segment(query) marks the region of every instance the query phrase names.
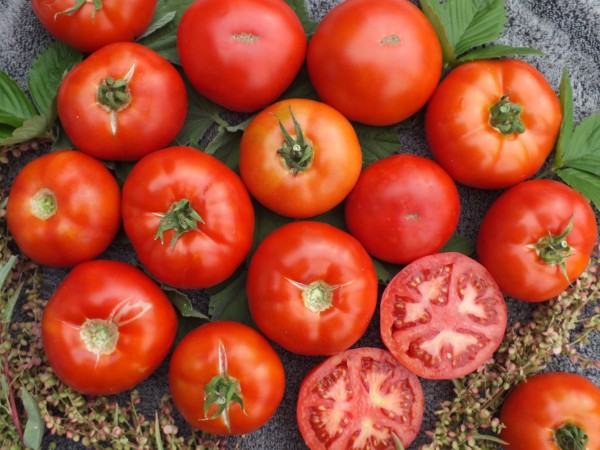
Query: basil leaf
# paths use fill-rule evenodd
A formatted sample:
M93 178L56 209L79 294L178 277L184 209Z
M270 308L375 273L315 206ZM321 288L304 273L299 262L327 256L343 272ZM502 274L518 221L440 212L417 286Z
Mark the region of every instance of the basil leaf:
M371 126L357 123L353 123L356 132L360 143L363 155L363 168L374 162L398 152L400 148L400 143L398 134L393 126L383 127L385 126Z
M5 72L0 70L0 124L8 125L9 127L16 128L20 127L26 120L32 118L36 113L35 108L25 93L11 77Z
M596 174L573 168L566 168L557 170L557 175L567 184L579 192L596 206L597 209L600 209L600 176Z

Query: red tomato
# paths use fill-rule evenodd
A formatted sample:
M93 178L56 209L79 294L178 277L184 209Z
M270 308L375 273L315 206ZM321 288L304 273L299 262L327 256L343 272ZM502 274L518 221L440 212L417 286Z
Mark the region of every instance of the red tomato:
M354 188L346 200L345 211L346 222L350 233L358 239L370 254L377 258L391 263L404 264L426 255L438 252L453 234L458 224L460 212L460 201L457 188L448 174L436 163L426 158L405 154L387 157L372 164L364 170Z
M558 295L580 276L587 266L598 237L598 231L594 211L586 199L576 191L563 183L551 180L533 180L523 182L507 190L491 205L480 226L477 242L478 259L490 272L504 293L514 298L531 302L538 302L548 300Z
M292 82L304 62L307 48L307 40L302 24L291 7L284 0L196 0L185 12L180 22L177 33L177 47L182 66L191 83L202 95L226 108L240 112L252 112L264 107L276 100Z
M285 384L284 368L277 354L267 340L254 329L237 322L222 321L208 323L197 328L188 334L176 348L171 359L169 374L170 387L175 405L189 424L193 427L209 433L223 435L237 435L252 432L264 425L272 416L278 407L283 397Z
M188 147L171 147L150 154L136 164L126 179L123 189L122 211L124 228L142 264L161 281L180 288L203 288L213 286L227 279L243 261L250 249L254 238L254 212L250 197L240 178L224 164L211 155Z
M356 183L362 169L362 152L356 133L350 122L341 114L326 104L306 99L292 99L281 101L266 108L253 118L244 132L240 146L240 174L250 193L266 207L282 215L297 218L306 218L326 212L342 202ZM281 131L281 125L287 130L287 136Z
M120 189L115 179L104 165L95 159L79 151L65 150L44 155L31 161L17 174L10 191L7 207L7 223L11 234L22 252L35 262L49 266L70 266L97 257L107 248L117 234L121 223L120 204Z
M500 438L508 444L503 447L508 450L562 450L571 449L600 450L600 389L585 377L576 374L557 372L550 372L532 376L511 391L501 410L500 420L506 427L501 431Z
M384 344L401 363L418 376L430 379L452 379L461 377L474 371L489 359L502 341L507 323L507 310L505 301L495 281L483 266L463 254L447 252L423 257L408 265L395 276L385 289L381 301L381 334Z
M151 49L135 43L116 43L98 50L76 66L65 76L59 88L57 100L58 114L67 135L77 148L98 158L110 160L136 160L149 153L169 145L177 135L182 127L187 113L187 95L183 80L175 68L166 60Z
M307 67L310 78L320 98L337 109L351 120L373 125L390 125L406 119L422 108L433 93L440 79L442 67L442 56L441 47L434 29L426 17L418 7L406 0L346 0L334 7L321 21L310 41L307 57Z
M458 183L474 187L496 189L511 186L533 175L543 164L554 146L562 120L562 112L559 99L543 75L532 66L522 61L514 60L478 61L466 63L453 70L439 85L427 107L425 126L427 140L435 158ZM500 108L507 109L505 113L500 113Z
M146 30L151 22L156 6L156 0L129 0L125 2L117 0L99 0L100 8L96 8L93 1L81 1L81 6L77 6L77 0L31 0L32 7L34 12L44 27L58 40L82 52L90 53L112 43L124 41L132 41Z
M115 261L95 260L82 263L73 268L56 290L45 307L41 323L43 346L50 365L63 382L79 392L92 395L111 395L130 389L150 376L165 358L174 340L177 324L177 317L173 307L163 291L143 272L127 264Z
M374 313L378 295L378 283L372 260L359 243L350 235L330 225L319 222L305 221L289 223L275 230L261 242L250 261L246 286L249 306L254 321L265 335L291 352L314 355L330 355L349 348L363 335Z
M378 450L398 448L393 435L407 448L418 434L421 426L424 404L422 387L417 377L397 362L388 351L376 348L354 348L330 357L311 371L302 382L297 402L297 422L305 442L311 450L368 449Z

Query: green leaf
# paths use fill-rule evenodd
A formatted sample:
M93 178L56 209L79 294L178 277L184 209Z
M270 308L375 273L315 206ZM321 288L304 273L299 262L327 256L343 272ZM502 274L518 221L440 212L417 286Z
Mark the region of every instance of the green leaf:
M231 129L235 129L235 127L224 127L220 126L214 139L207 145L206 152L211 154L224 163L235 172L238 172L239 168L239 150L242 133L229 131Z
M153 18L148 28L137 38L138 40L142 39L151 35L158 30L164 27L175 19L177 12L175 11L168 11L166 12L161 9L156 10Z
M45 423L42 417L36 399L23 387L21 387L20 392L24 408L27 416L27 420L23 435L23 440L26 447L36 450L40 449L45 429Z
M562 165L571 167L577 160L585 157L600 158L600 113L597 113L583 120L574 130L566 146L562 155Z
M302 98L315 100L319 100L318 96L314 87L310 81L306 65L303 66L291 84L281 96L279 100L285 99Z
M515 47L501 44L497 44L478 48L458 58L458 62L461 63L477 60L484 60L520 55L522 56L527 55L542 56L545 54L541 51L533 48L525 47Z
M164 450L164 446L162 441L160 424L159 422L158 411L155 411L154 432L155 441L156 447L157 450Z
M382 126L371 126L355 123L353 125L357 134L361 147L363 155L363 168L374 162L398 152L400 148L400 143L398 134L393 126L384 127Z
M310 17L308 11L307 6L304 0L285 0L288 4L294 11L300 20L305 31L308 36L312 35L316 29L318 23L313 21Z
M565 168L557 171L557 175L567 184L579 192L596 206L597 209L600 209L600 176L592 173L577 169L571 168Z
M55 42L39 54L33 63L29 73L29 81L28 79L29 90L38 112L43 115L51 108L58 91L59 86L64 76L68 72L83 59L83 53L79 52L60 42Z
M182 317L191 317L201 319L208 321L209 317L201 312L194 308L190 299L187 295L176 289L162 285L161 287L166 294L169 299L172 303L178 310Z
M559 91L559 95L563 117L556 147L556 154L553 162L553 166L558 167L562 166L563 157L566 149L569 145L570 140L573 133L574 123L574 109L573 92L568 69L564 66Z
M0 145L14 145L30 141L39 138L47 138L51 137L50 131L54 123L55 111L49 111L47 116L36 115L25 121L20 127L15 129L10 137L0 140Z
M442 8L438 0L420 0L421 8L433 27L437 35L441 45L442 51L442 56L444 63L456 61L456 56L454 52L454 46L451 42L446 29L446 24L448 20L446 12Z
M55 138L52 144L51 150L54 151L69 149L74 149L75 147L66 133L63 128L59 121L58 125L55 131Z
M456 252L464 254L468 256L474 254L476 248L475 244L466 238L454 233L452 237L446 243L440 251L441 252Z
M160 38L155 39L147 43L143 44L157 53L170 62L175 65L181 65L176 45L176 36L172 35L167 35Z
M378 279L381 284L386 285L399 273L403 266L385 262L373 257L372 258L374 266Z
M224 282L217 286L208 290L210 298L209 305L209 315L213 321L220 320L230 320L248 324L252 324L252 320L247 300L245 287L247 275L247 270L242 266L234 275Z
M11 255L11 256L6 262L0 269L0 293L4 287L4 284L8 278L17 260L17 256L15 255Z
M255 225L253 246L246 259L248 261L249 261L257 246L271 233L282 226L292 221L292 219L282 216L268 209L259 203L253 200L255 215Z
M32 118L36 113L35 108L25 93L11 77L5 72L0 70L0 124L4 124L16 128L22 125L26 120Z

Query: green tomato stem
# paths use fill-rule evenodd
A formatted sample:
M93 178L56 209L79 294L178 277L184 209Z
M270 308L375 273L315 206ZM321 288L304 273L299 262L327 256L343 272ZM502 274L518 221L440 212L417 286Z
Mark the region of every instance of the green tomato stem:
M290 106L290 111L294 124L296 132L296 138L292 137L285 128L279 118L279 126L284 137L284 141L281 148L277 152L283 159L287 167L295 175L308 169L312 165L314 151L311 143L306 141L301 127L299 123L296 119Z
M102 9L102 0L77 0L75 4L70 8L66 9L55 14L54 21L60 15L71 15L75 13L87 3L93 3L94 7L91 15L93 20L94 20L96 12Z
M490 110L490 125L504 135L509 135L515 133L523 133L525 130L525 126L522 122L520 117L522 110L522 108L520 104L510 102L509 97L510 94L505 94Z
M586 450L589 438L585 432L585 430L574 424L570 423L566 423L554 431L554 439L557 446L560 450Z
M172 250L180 236L189 231L194 231L198 229L198 224L204 222L200 215L192 208L191 202L187 199L183 199L173 203L167 213L157 213L161 218L155 239L160 239L161 244L164 244L164 232L168 230L174 230L175 233L171 241L169 250Z

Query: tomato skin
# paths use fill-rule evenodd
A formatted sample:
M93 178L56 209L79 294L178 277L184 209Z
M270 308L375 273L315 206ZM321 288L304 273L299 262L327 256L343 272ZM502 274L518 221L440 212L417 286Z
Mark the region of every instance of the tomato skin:
M57 14L71 8L76 4L75 0L30 0L34 12L45 28L58 40L81 52L90 53L108 44L125 41L132 41L147 29L152 19L156 6L156 0L134 0L123 2L116 0L102 0L102 8L94 12L93 2L86 2L76 11L71 14Z
M584 430L589 439L586 450L600 450L600 390L593 382L582 376L573 373L549 372L532 376L512 390L503 405L499 419L506 427L501 431L500 438L509 444L503 447L508 450L560 450L554 440L554 431L567 422L576 425Z
M70 266L97 257L108 247L118 232L121 222L120 204L122 195L116 180L104 165L90 156L74 150L64 150L43 155L29 162L17 175L11 187L7 207L7 221L10 232L22 252L35 262L48 266L63 267ZM47 217L32 207L32 201L39 205L38 195L43 192L50 192L54 195L56 207L55 212L51 217Z
M291 7L284 0L197 0L184 12L177 31L177 47L183 69L192 84L199 93L230 110L241 112L253 112L275 101L292 82L304 62L307 48L307 40L302 24Z
M144 266L161 281L179 288L205 288L219 283L229 277L242 262L250 249L254 238L254 212L250 197L240 178L224 164L212 156L189 147L178 146L168 148L152 153L138 162L127 177L123 187L122 213L124 229L131 242L138 257ZM170 246L175 230L164 231L164 244L156 237L161 219L160 214L166 213L172 205L183 199L187 199L205 223L198 223L198 231L187 232L180 236L171 250Z
M177 323L177 318L173 307L164 293L153 280L135 267L120 262L104 260L93 260L76 265L55 291L45 307L41 323L43 346L50 365L63 382L81 393L93 395L111 395L130 389L144 380L157 368L166 356L174 340ZM110 319L117 323L119 334L115 350L111 353L98 355L87 348L81 334L82 325L89 319Z
M452 179L438 164L424 157L406 154L397 154L378 161L365 168L345 204L345 216L349 232L357 238L371 255L384 261L400 264L405 264L425 255L439 251L450 238L457 227L460 213L460 201L457 189Z
M422 387L418 378L395 360L388 351L377 348L353 348L330 357L315 367L302 381L297 402L297 422L305 442L311 450L331 449L366 448L377 450L396 448L391 434L395 433L406 449L411 444L419 432L422 420L424 404ZM332 431L339 434L332 437Z
M401 270L385 288L380 304L380 327L383 342L398 361L418 376L429 379L455 379L473 372L491 357L503 339L507 322L507 307L499 288L487 270L476 261L460 253L449 252L425 256L416 260Z
M477 188L496 189L511 186L532 176L542 165L552 150L559 131L562 119L562 111L558 97L544 76L532 66L520 60L502 60L498 61L477 61L465 63L449 73L436 90L427 107L425 124L426 138L434 157L458 183ZM509 100L522 106L521 120L526 130L522 133L503 134L490 124L490 109L504 94L509 94Z
M182 127L187 113L187 95L183 80L175 68L164 58L152 50L139 44L121 42L106 46L92 54L76 66L65 76L59 88L57 100L58 114L67 135L78 149L98 158L108 160L137 160L149 153L165 147L173 141ZM124 79L133 67L133 74L128 84L132 102L116 113L116 134L112 133L111 112L98 102L98 90L101 83L108 78Z
M255 323L266 336L291 352L310 355L330 355L349 348L364 334L376 307L378 292L377 278L372 261L360 244L350 235L328 224L310 221L288 223L274 231L260 243L249 264L246 288L250 310ZM303 289L297 284L308 285L321 280L334 289L330 308L318 312L308 308L303 299Z
M577 279L586 268L598 236L596 220L593 210L587 200L575 190L560 182L552 180L529 180L521 183L511 188L498 197L488 210L481 223L477 240L477 252L479 261L488 269L504 293L514 298L530 302L539 302L551 299L565 290L571 282ZM546 264L530 246L549 234L560 235L567 227L573 216L573 225L565 240L574 252L565 260L568 282L559 264Z
M275 412L283 397L285 385L284 367L279 357L270 344L261 334L248 326L240 323L227 321L218 321L205 324L188 333L176 348L171 359L169 374L169 384L175 404L187 422L192 426L206 432L221 435L238 435L255 431L267 422ZM222 343L227 356L228 374L239 381L245 410L245 414L239 403L232 403L230 409L231 430L228 430L222 418L207 420L204 411L204 388L214 376L219 375L219 348ZM209 416L214 414L211 408Z
M306 99L291 99L278 102L264 109L254 117L244 132L240 146L240 174L250 193L267 208L287 217L300 218L307 218L326 212L342 202L354 186L360 174L362 166L362 152L356 133L350 122L336 110L323 103ZM280 128L280 121L293 138L297 138L292 114L300 125L305 140L311 143L313 153L312 162L306 170L295 173L282 159L277 150L282 148L285 138Z
M419 8L406 0L345 0L329 11L319 24L310 42L307 57L307 66L310 79L321 99L334 107L351 120L373 125L390 125L410 117L423 107L434 91L440 79L442 67L442 56L441 47L433 27Z

